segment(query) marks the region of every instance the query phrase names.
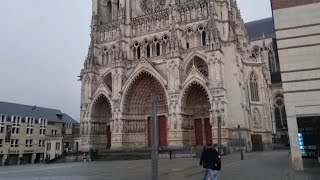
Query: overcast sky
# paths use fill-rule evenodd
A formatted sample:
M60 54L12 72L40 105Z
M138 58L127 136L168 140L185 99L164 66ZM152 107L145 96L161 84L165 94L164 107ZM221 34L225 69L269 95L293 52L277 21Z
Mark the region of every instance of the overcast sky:
M55 108L67 113L79 121L80 101L80 84L77 80L85 58L86 58L89 41L91 14L91 0L0 0L0 101L4 101ZM271 16L270 4L269 0L238 0L238 4L245 22L251 21Z

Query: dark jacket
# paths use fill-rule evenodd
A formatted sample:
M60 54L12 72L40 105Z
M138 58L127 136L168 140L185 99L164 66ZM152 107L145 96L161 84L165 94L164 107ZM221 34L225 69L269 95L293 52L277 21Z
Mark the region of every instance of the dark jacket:
M201 155L200 161L200 165L202 165L204 169L220 170L221 168L221 164L220 160L219 155L216 149L211 148L208 148L204 149Z

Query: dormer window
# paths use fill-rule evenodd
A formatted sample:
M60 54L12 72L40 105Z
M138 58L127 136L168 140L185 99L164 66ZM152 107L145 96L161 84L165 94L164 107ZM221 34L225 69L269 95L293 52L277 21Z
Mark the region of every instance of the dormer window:
M56 115L60 121L61 120L63 119L63 115L61 114L56 114Z

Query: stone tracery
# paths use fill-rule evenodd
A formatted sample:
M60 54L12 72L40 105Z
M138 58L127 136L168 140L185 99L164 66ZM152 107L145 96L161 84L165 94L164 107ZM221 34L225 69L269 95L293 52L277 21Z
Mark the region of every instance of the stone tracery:
M168 112L167 111L167 106L166 95L161 84L158 81L158 80L148 73L147 72L143 72L139 74L139 75L132 83L127 93L127 95L124 101L124 111L123 109L124 114L129 115L148 115L150 111L149 110L150 106L148 102L148 100L149 96L153 94L158 96L157 105L157 111L159 114Z
M206 91L203 86L196 82L193 82L186 90L183 96L182 101L182 110L186 115L201 116L205 116L209 117L209 110L211 106L210 104L208 95Z
M205 77L208 78L209 70L208 71L208 66L206 62L200 58L196 56L191 60L191 61L187 67L186 72L188 74L193 66L197 68L200 73Z

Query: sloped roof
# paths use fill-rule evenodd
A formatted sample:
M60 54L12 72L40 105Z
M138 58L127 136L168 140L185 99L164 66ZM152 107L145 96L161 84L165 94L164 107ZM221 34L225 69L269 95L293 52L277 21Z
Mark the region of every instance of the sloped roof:
M249 36L251 40L260 39L263 37L263 33L266 39L267 38L271 38L275 37L275 33L274 22L272 17L264 19L263 19L246 23L246 28Z
M70 123L74 124L78 124L79 123L68 115L60 111L61 110L47 108L34 106L4 102L0 101L0 114L4 114L8 117L13 115L18 116L20 116L24 118L26 117L30 117L38 119L40 118L47 119L49 123L50 122Z

